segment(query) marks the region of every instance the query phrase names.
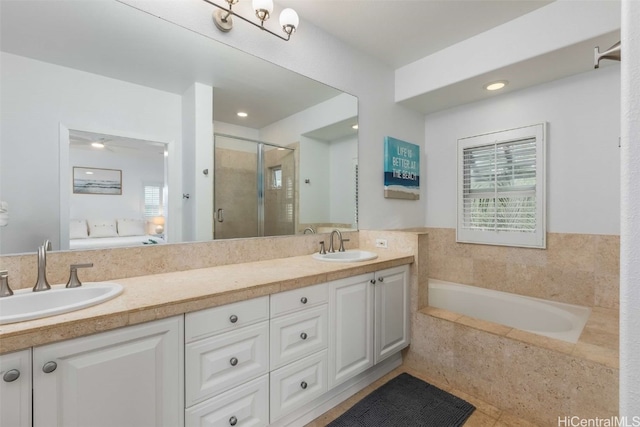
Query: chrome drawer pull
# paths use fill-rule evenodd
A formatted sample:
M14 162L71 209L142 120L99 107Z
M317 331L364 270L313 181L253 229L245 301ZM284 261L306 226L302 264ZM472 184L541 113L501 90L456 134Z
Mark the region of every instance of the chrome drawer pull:
M306 340L308 336L307 335L305 332L303 332L300 334L300 338L303 340Z
M238 317L235 315L231 315L229 319L231 323L236 323L238 321Z
M3 380L6 382L12 382L16 380L20 377L20 371L16 369L12 369L8 371L3 375Z
M301 301L302 304L306 304L308 301L309 300L305 297L302 297L300 301Z
M232 366L236 366L238 363L238 359L236 357L232 357L230 360L231 367Z
M56 370L57 366L57 363L53 361L51 361L46 363L45 363L42 369L44 373L50 373Z
M236 425L238 420L237 419L235 416L233 416L229 419L229 423L231 426L235 426Z
M300 385L302 389L306 389L308 386L308 384L304 381L302 381Z

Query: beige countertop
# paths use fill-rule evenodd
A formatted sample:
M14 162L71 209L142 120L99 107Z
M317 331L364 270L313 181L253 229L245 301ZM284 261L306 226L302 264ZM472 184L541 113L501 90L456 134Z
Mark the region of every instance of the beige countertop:
M113 280L123 286L124 290L119 297L95 306L69 313L18 323L0 325L0 354L132 325L279 292L412 263L414 259L413 255L385 252L375 260L353 263L324 262L315 260L309 255L230 265Z

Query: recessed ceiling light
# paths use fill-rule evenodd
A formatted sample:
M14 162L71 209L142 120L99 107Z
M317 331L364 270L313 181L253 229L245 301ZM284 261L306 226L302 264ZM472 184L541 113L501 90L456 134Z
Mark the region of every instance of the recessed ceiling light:
M497 81L489 83L484 86L484 89L491 91L499 90L505 87L508 83L508 81L504 80L500 80L502 81Z
M352 129L357 130L358 130L358 124L354 124L353 126L352 124Z
M248 116L249 115L245 112L238 112L237 115L238 117L242 117L243 118Z
M104 148L104 144L100 142L94 142L90 144L92 145L92 146L96 148Z

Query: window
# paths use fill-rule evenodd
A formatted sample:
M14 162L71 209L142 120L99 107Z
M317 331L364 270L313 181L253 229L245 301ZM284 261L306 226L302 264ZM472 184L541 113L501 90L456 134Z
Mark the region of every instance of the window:
M282 167L280 166L270 167L269 169L271 177L271 188L274 189L278 189L282 188Z
M458 204L457 241L461 242L542 248L546 247L545 230L545 123L525 127L465 138L458 140Z
M151 217L157 217L163 215L162 196L162 191L163 189L161 184L144 184L144 216L148 218Z

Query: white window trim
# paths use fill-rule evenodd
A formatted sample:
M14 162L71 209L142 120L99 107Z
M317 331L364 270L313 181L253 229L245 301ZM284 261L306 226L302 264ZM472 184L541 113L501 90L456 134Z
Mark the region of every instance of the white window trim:
M463 138L458 140L457 189L457 216L456 241L462 243L470 243L537 248L546 248L546 122L534 125ZM464 149L472 147L531 138L536 138L536 232L524 233L508 231L475 230L464 228L463 224L464 220L463 215L464 191L463 186L464 178L463 173Z

